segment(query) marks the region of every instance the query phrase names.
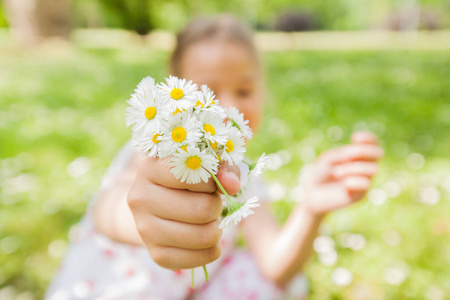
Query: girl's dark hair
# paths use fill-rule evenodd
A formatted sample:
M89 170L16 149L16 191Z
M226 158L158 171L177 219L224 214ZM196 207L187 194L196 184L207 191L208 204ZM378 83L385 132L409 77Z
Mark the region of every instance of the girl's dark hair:
M215 40L223 42L233 42L238 43L246 47L254 56L257 61L257 51L254 44L252 30L245 24L232 15L225 14L212 18L198 18L191 21L177 36L176 45L171 57L170 64L170 70L172 75L180 75L179 67L182 56L188 47L198 42L209 40Z

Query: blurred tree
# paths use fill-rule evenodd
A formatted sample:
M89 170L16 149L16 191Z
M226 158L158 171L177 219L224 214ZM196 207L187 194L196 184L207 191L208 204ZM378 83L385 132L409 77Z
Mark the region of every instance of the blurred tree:
M70 34L71 27L70 22L70 5L69 0L5 0L6 14L15 39L17 43L23 46L31 46L39 43L41 39L48 37L55 36L68 39Z
M275 24L274 29L278 31L307 31L316 29L316 23L315 16L309 13L298 11L300 12L285 12L279 15L277 19Z
M148 33L153 27L151 20L149 5L149 1L145 0L99 0L104 7L119 17L120 21L122 24L123 28L136 31L138 34L143 35Z

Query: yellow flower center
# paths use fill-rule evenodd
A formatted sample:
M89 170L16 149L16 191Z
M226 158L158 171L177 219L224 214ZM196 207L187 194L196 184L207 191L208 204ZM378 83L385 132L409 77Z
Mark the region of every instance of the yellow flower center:
M180 148L187 152L187 145L183 145L185 146L181 146Z
M205 124L204 126L204 130L208 133L210 133L213 137L215 134L215 129L212 125L208 124Z
M197 156L190 156L186 161L186 166L190 169L195 170L199 168L200 168L201 164L201 159Z
M177 114L183 112L178 108L173 112L171 113L175 116ZM184 108L183 111L185 111Z
M198 107L203 108L204 106L202 105L204 104L199 101L201 100L197 100L195 107Z
M173 100L178 100L182 98L184 94L182 89L176 88L172 89L172 90L170 94L171 98L175 99Z
M217 150L217 142L212 143L210 142L211 147L215 150Z
M185 140L187 134L186 130L182 127L176 127L172 132L171 136L173 140L174 141L178 143L179 143Z
M213 100L212 99L211 104L215 105L215 101Z
M226 151L229 153L233 151L234 149L234 143L230 140L228 140L225 146L227 147Z
M155 117L156 113L156 108L152 106L148 107L147 107L144 113L146 118L149 120L153 119Z
M157 139L160 135L161 136L160 134L156 133L154 135L153 133L152 141L153 143L157 144L161 141Z

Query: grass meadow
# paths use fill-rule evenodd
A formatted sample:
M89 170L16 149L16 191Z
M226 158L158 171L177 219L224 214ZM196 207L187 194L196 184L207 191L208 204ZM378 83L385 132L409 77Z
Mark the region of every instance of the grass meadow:
M271 154L269 169L265 175L274 210L281 221L285 220L302 190L299 181L302 167L310 163L324 150L347 143L353 130L369 129L378 135L386 153L373 187L364 201L349 208L330 214L323 224L315 244L316 255L312 258L305 271L310 281L310 299L449 299L450 293L450 53L442 51L287 51L262 53L268 93L263 125L248 149L251 158L263 152ZM167 74L168 53L140 48L123 50L75 48L62 50L29 52L4 50L0 54L0 292L1 299L40 299L64 255L71 227L79 221L104 172L117 151L129 138L131 133L124 120L126 101L140 79L149 75L161 81Z

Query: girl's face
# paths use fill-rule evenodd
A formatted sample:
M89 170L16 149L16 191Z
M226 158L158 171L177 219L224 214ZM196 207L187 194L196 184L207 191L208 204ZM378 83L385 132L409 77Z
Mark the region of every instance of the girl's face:
M245 119L249 120L249 125L254 132L258 129L262 116L264 100L264 94L260 69L257 64L256 59L248 49L244 46L236 43L228 42L205 41L189 46L184 53L181 59L179 69L181 78L185 78L191 80L199 85L205 84L213 90L222 107L234 106L240 110L244 115Z

